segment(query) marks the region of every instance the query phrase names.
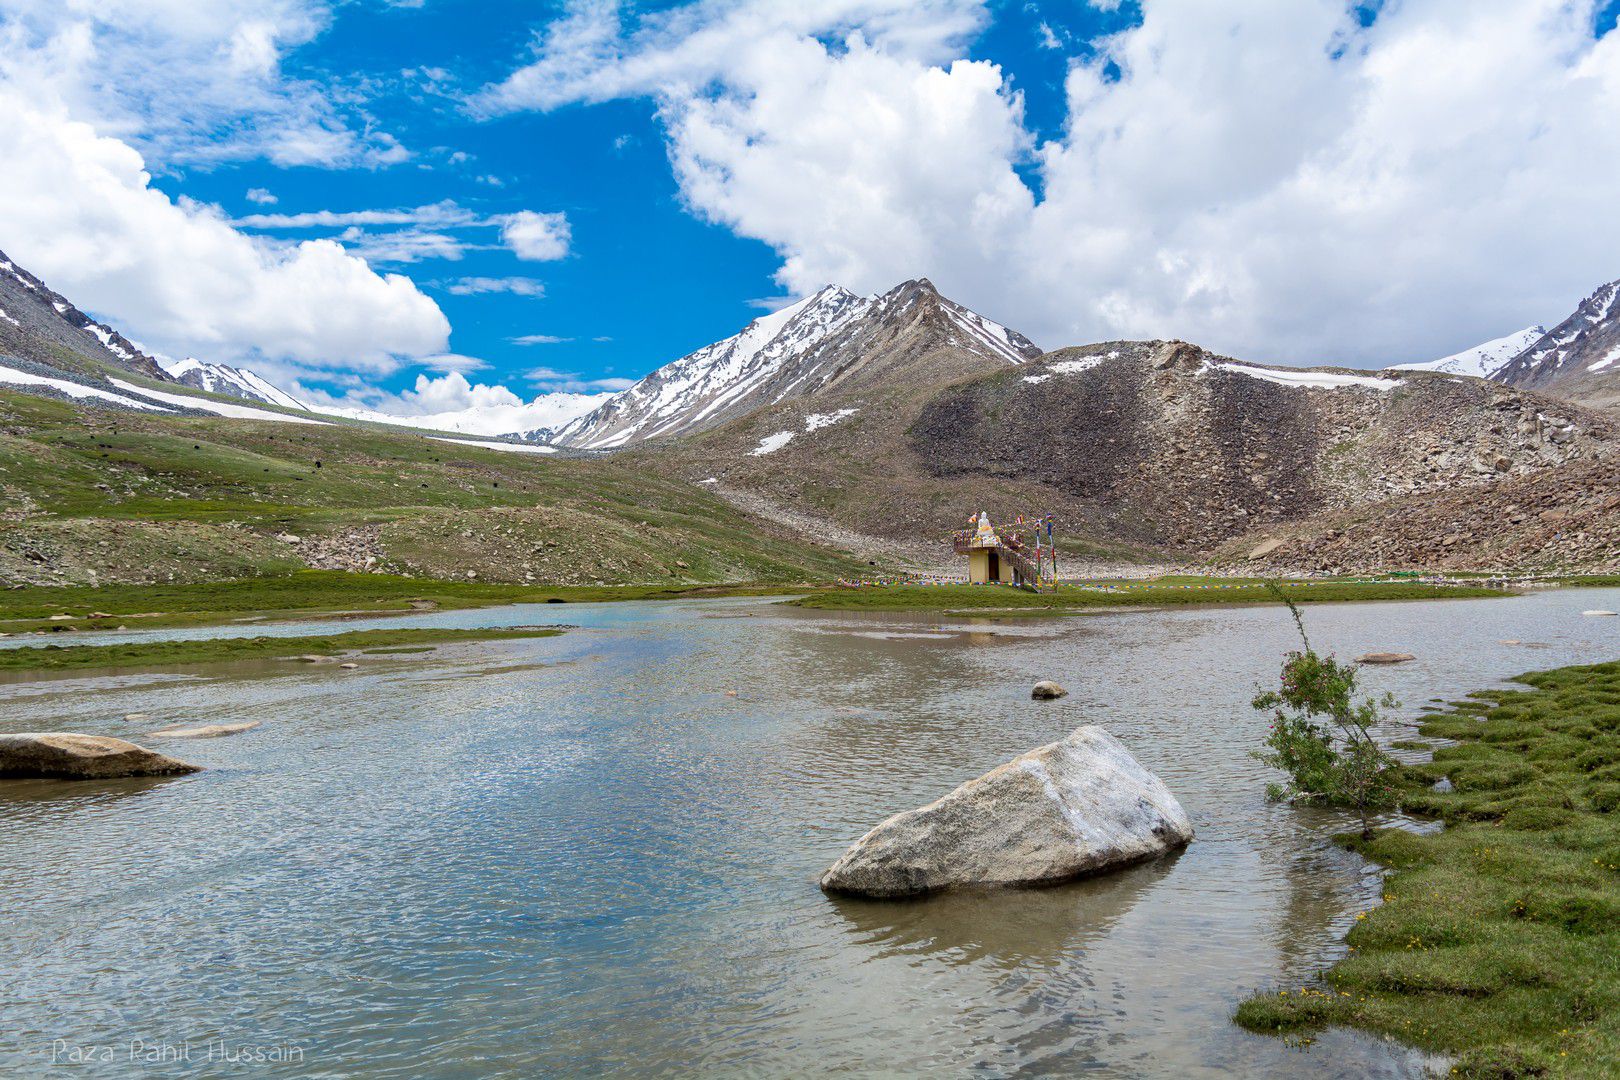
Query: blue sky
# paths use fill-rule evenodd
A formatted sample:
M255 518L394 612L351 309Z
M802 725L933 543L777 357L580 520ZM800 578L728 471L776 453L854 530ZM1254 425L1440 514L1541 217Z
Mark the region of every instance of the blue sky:
M253 365L286 384L402 413L525 400L541 390L606 390L739 328L771 304L831 281L868 293L917 275L1048 347L1121 337L1179 337L1254 361L1371 366L1431 358L1565 314L1591 289L1620 275L1614 207L1620 164L1620 0L1134 0L736 0L509 2L337 0L134 0L121 4L0 0L0 191L0 248L155 351Z
M485 377L515 383L534 370L576 375L580 383L638 377L656 365L735 332L784 294L773 276L781 262L769 245L704 221L685 206L668 162L664 132L649 97L487 118L470 115L462 96L503 78L524 60L539 29L565 12L562 4L464 2L400 6L352 4L335 9L329 30L287 57L287 74L316 81L365 78L380 87L364 106L374 121L412 149L417 159L385 168L282 167L263 159L180 168L155 180L168 193L214 202L238 216L417 207L449 200L486 218L526 210L566 213L571 226L570 254L552 263L525 262L500 245L493 227L452 230L468 242L458 257L405 262L373 258L374 266L410 276L440 305L452 324L451 351L488 362ZM1080 5L998 4L993 19L969 44L966 55L1000 64L1021 92L1031 130L1059 134L1064 120L1063 81L1072 52L1044 47L1043 25L1079 48L1102 31L1129 23L1130 10L1105 13ZM533 280L545 293L538 297L499 291L457 296L446 285L473 278ZM269 228L252 230L280 239L340 235L341 228ZM383 384L403 387L416 373L404 368ZM273 206L252 202L249 190L275 195ZM516 344L525 337L560 338L543 344ZM645 13L680 5L643 4ZM539 385L568 384L546 376ZM1039 177L1022 162L1029 183Z

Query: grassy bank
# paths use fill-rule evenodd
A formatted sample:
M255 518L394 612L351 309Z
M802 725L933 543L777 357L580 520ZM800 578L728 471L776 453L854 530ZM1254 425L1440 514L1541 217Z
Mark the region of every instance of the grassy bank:
M1037 594L1006 586L943 585L929 586L871 586L819 592L793 601L798 606L828 610L926 610L959 611L1009 609L1032 614L1124 605L1173 605L1277 602L1268 582L1258 579L1174 577L1141 581L1117 581L1060 585L1055 591ZM1502 590L1473 586L1442 586L1400 581L1277 581L1286 596L1298 603L1368 600L1400 600L1497 597L1510 595Z
M272 659L310 655L333 656L352 651L414 646L427 647L454 642L549 637L563 632L552 628L496 629L422 629L357 631L324 636L236 638L120 644L29 647L0 650L0 673L147 667Z
M222 623L247 617L298 618L327 613L407 613L413 610L467 608L523 603L666 599L694 596L781 594L783 586L732 585L540 586L425 579L334 571L304 571L283 576L169 585L131 585L36 587L0 591L0 633L71 627L83 629L141 629ZM71 620L52 620L52 616L71 615Z
M1360 916L1347 938L1352 954L1327 972L1322 984L1259 996L1241 1005L1236 1020L1250 1030L1290 1034L1336 1023L1371 1029L1426 1048L1458 1054L1457 1075L1485 1077L1545 1076L1604 1077L1620 1076L1620 661L1521 676L1529 691L1485 691L1421 722L1423 735L1455 742L1435 751L1432 763L1402 769L1403 805L1411 811L1440 817L1447 827L1432 837L1389 829L1357 849L1391 869L1382 906ZM1443 777L1455 790L1431 789Z

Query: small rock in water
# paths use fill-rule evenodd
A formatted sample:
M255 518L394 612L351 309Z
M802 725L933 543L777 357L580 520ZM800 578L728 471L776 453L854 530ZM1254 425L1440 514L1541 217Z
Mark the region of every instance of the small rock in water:
M177 775L201 771L198 767L116 738L70 733L24 733L0 736L0 778L108 779L129 777Z
M251 730L261 725L262 721L207 725L185 728L169 728L150 732L148 737L167 738L211 738L235 734Z
M819 883L825 891L881 898L909 897L965 886L1024 886L1053 884L1151 859L1185 846L1195 835L1185 811L1159 778L1145 769L1113 736L1100 727L1086 726L1058 742L1036 749L964 784L932 804L891 817L859 839L825 873Z
M1498 643L1507 646L1514 646L1521 645L1522 641L1518 639L1503 639Z
M1620 612L1609 610L1594 609L1581 612L1583 616L1599 617L1614 616L1620 615Z
M1040 681L1032 688L1031 697L1036 700L1053 700L1067 696L1068 692L1065 688L1055 682L1049 681Z
M1363 664L1395 664L1416 660L1415 655L1407 653L1385 652L1371 652L1357 658L1357 662Z
M345 662L339 665L342 669L356 669L361 666L355 662Z
M150 719L149 714L143 713L131 713L124 715L123 719L127 722L143 722Z
M326 656L315 654L306 654L292 658L294 661L315 664L327 664L335 661L334 657Z

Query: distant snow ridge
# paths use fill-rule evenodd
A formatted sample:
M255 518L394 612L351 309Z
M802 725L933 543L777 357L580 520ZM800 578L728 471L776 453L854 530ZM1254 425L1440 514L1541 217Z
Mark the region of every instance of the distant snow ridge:
M1394 370L1421 370L1491 379L1515 358L1545 335L1546 329L1538 324L1438 360L1416 363L1396 365Z
M315 411L312 406L286 393L251 370L200 361L193 357L176 362L163 364L165 371L181 384L209 392L305 411Z
M605 450L706 428L759 407L771 405L821 389L859 365L867 353L855 340L860 334L910 318L914 303L936 301L941 318L933 325L955 345L980 356L1019 365L1041 353L1025 336L938 295L929 281L919 279L877 296L863 297L831 284L814 294L752 322L741 332L665 365L592 412L560 427L519 433L522 438L583 449Z

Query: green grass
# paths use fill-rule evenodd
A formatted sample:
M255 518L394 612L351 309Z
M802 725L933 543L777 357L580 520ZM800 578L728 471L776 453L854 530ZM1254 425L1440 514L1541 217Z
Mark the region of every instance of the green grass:
M699 486L620 461L505 453L377 427L335 423L329 426L116 413L0 390L0 501L29 511L0 538L0 579L35 580L31 567L52 567L71 580L154 582L286 574L305 549L273 539L284 532L308 539L372 530L382 566L425 578L477 574L480 580L679 584L728 582L830 580L865 567L844 554L803 542L738 510Z
M1399 770L1407 810L1441 818L1446 828L1432 837L1388 829L1366 844L1340 839L1391 869L1382 905L1360 916L1347 938L1352 954L1327 972L1321 984L1258 996L1242 1004L1235 1019L1250 1030L1287 1034L1339 1023L1377 1031L1429 1049L1460 1055L1455 1074L1476 1077L1550 1076L1609 1077L1620 1075L1620 661L1521 676L1529 691L1489 691L1422 720L1421 734L1454 742L1434 751L1433 761ZM1436 793L1430 785L1447 776L1456 790Z
M1015 609L1032 613L1061 613L1089 608L1128 605L1174 605L1278 602L1266 582L1260 579L1195 578L1178 576L1141 581L1095 582L1096 588L1073 584L1060 585L1054 592L1034 593L1006 586L943 585L929 586L877 586L821 591L790 602L799 606L828 610L936 610ZM1299 603L1368 600L1399 600L1501 597L1509 594L1501 590L1472 586L1443 586L1394 581L1360 583L1337 581L1277 581L1285 596Z
M783 586L753 585L688 586L664 585L595 586L516 585L411 578L384 574L362 574L337 571L303 571L285 576L169 585L129 585L34 587L0 591L0 631L14 632L75 626L88 629L147 628L213 624L252 615L270 618L298 618L326 612L408 612L424 606L445 609L528 603L666 599L693 596L781 594ZM75 615L73 622L50 622L51 615ZM107 617L86 620L91 613Z
M230 638L104 645L85 645L29 647L0 650L0 672L21 672L153 667L281 658L305 655L333 655L348 651L405 646L428 646L454 642L549 637L563 632L554 628L490 629L423 628L419 629L358 631L322 636Z

